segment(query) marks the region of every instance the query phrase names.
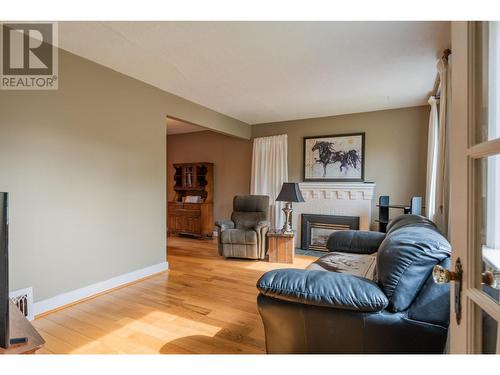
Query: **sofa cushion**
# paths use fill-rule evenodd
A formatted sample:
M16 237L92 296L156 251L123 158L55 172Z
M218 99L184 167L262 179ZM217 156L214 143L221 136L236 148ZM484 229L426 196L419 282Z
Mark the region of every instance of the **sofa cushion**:
M432 267L451 255L451 246L431 221L423 217L415 215L403 215L393 220L386 237L380 246L377 255L377 275L378 283L389 299L389 308L394 312L406 310L411 304L432 271Z
M386 235L390 235L391 233L396 231L401 228L406 226L415 225L423 228L427 228L440 233L438 229L434 223L430 220L422 216L418 215L407 214L403 214L398 216L389 222L386 229Z
M243 245L252 244L257 244L257 234L254 230L249 231L240 229L228 229L221 232L221 242L224 244L239 244Z
M316 270L329 271L348 274L362 277L373 280L376 258L376 254L360 254L336 252L330 252L317 260L307 267L308 270Z
M433 279L432 275L429 275L425 283L408 310L408 318L419 321L424 321L430 323L447 327L449 323L450 313L449 299L450 283L440 284L436 284ZM447 258L439 264L441 266L448 269L450 268L450 258Z
M385 233L371 231L351 230L342 230L331 233L326 244L327 249L331 251L367 254L375 253L385 237Z

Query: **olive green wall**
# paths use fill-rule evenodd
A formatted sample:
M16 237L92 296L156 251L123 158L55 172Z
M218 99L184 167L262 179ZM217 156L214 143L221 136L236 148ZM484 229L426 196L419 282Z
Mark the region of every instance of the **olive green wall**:
M174 116L224 132L249 138L251 129L248 125L69 53L59 50L59 89L54 91L0 91L0 191L10 192L10 290L33 286L35 302L166 261L165 260L166 197L166 115Z
M372 227L376 228L373 222L377 213L375 205L379 195L390 195L392 201L396 203L407 203L413 195L425 197L427 146L427 136L429 112L429 106L405 108L336 116L256 125L252 125L252 137L257 137L281 134L288 134L288 167L289 181L303 181L303 137L362 132L366 132L365 147L365 181L376 182L376 189L372 212Z
M289 141L289 181L300 181L302 174L302 137L361 131L366 132L366 180L377 182L377 194L389 194L394 202L407 202L412 195L424 195L428 108L420 107L251 126L165 92L104 67L61 50L59 56L59 91L0 91L0 191L10 191L10 278L12 290L34 286L35 302L165 261L166 179L167 164L165 119L168 115L243 138L287 133ZM216 218L228 216L232 195L249 191L251 155L251 141L225 140L216 133L201 136L211 140L213 147L200 148L199 153L191 156L216 163L215 187L217 199L222 204L216 208Z

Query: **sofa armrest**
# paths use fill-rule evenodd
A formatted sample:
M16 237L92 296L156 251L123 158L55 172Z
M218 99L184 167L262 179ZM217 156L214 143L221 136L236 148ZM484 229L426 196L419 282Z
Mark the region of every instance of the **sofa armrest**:
M227 229L234 229L235 227L235 225L233 221L231 220L218 220L215 222L215 226L216 226L218 230L223 231Z
M267 272L257 281L257 287L262 295L285 301L324 307L363 312L376 312L385 309L389 303L386 296L377 284L367 279L351 275L332 272L291 269L281 269Z
M343 231L338 231L331 234L328 239L326 247L331 251L356 253L365 254L370 254L376 252L385 237L385 233L370 231L348 230Z

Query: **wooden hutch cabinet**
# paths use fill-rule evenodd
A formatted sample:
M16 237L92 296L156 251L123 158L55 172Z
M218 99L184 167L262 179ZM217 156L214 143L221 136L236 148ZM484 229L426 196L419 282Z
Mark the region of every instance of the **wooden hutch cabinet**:
M199 237L211 237L213 233L213 203L212 199L213 195L213 163L199 162L201 163L194 163L172 164L175 171L174 180L174 200L168 203L167 212L168 216L167 227L167 235L181 234ZM197 202L190 202L194 197L199 197Z

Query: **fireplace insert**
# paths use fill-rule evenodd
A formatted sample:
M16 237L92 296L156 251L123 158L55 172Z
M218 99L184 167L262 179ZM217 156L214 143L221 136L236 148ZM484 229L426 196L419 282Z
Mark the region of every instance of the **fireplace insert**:
M359 230L359 217L353 216L324 215L308 214L302 214L301 217L302 222L301 233L301 248L304 250L312 250L327 251L326 247L326 243L330 234L336 231L343 230Z

